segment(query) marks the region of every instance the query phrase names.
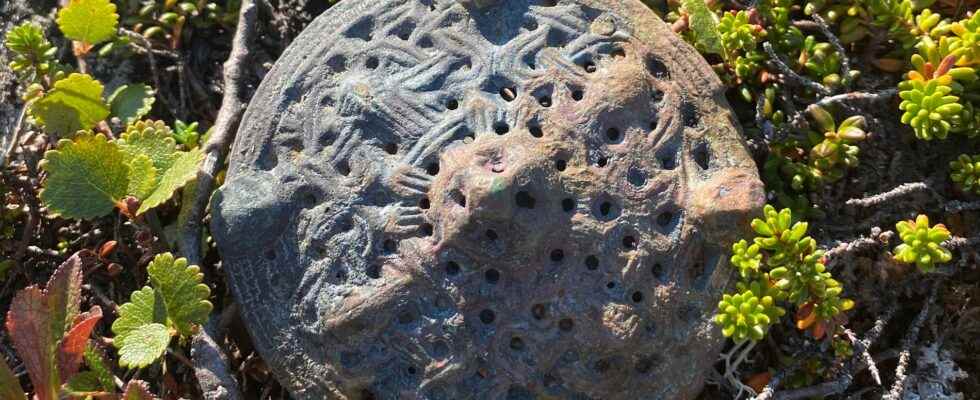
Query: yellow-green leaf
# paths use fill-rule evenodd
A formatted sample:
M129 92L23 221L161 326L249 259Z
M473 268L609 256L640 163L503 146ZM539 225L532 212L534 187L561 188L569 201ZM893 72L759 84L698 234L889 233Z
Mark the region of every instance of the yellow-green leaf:
M39 125L43 126L50 132L62 135L91 128L97 123L105 119L109 114L109 109L102 100L103 88L102 84L90 76L85 74L73 73L66 78L56 82L53 89L46 94L31 107L31 113Z
M196 177L198 166L205 156L199 147L188 152L183 152L177 153L177 156L170 168L164 171L157 171L160 176L155 188L150 195L143 199L137 214L141 214L169 200L174 194L180 188Z
M175 259L173 255L169 253L158 254L147 267L147 272L152 286L162 297L166 308L169 321L181 336L189 336L196 332L198 326L205 322L212 308L212 304L207 300L210 295L210 290L207 285L201 284L203 275L197 266L189 266L185 258Z
M141 368L148 366L162 356L169 344L171 336L169 330L165 325L157 323L151 323L139 327L128 334L126 342L119 349L119 364L124 367Z
M147 155L139 154L129 159L129 168L130 166L128 193L140 199L147 197L153 192L157 178L157 172L152 161Z
M172 130L160 121L139 121L127 127L117 142L120 146L129 156L146 155L152 160L153 165L157 172L157 179L170 168L178 157L176 142L173 137Z
M109 40L115 35L119 17L116 11L116 6L108 0L70 0L69 4L59 11L57 21L59 27L66 37L72 40L94 45Z
M47 151L40 167L48 173L47 181L40 194L41 199L51 213L81 219L100 217L112 211L116 202L128 193L130 168L124 162L124 154L115 143L109 141L102 135L92 135L84 132L74 140L63 140L59 142L57 150Z

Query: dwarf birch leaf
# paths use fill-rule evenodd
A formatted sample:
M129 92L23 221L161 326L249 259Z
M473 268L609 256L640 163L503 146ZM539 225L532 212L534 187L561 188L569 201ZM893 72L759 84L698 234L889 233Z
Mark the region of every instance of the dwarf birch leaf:
M197 148L187 152L176 153L179 154L170 168L163 172L157 171L161 175L156 187L150 195L143 199L142 203L137 214L141 214L169 200L174 194L179 189L197 176L198 166L203 159L204 155L201 149Z
M176 142L172 135L172 130L160 121L139 121L129 126L117 142L122 150L127 153L130 157L142 154L148 156L152 161L154 167L158 173L158 177L170 168L178 157Z
M66 37L72 40L94 45L111 39L116 31L119 17L116 11L116 6L108 0L70 0L69 4L59 11L57 21L59 27Z
M132 124L150 112L155 101L155 95L153 90L149 86L142 84L121 85L109 96L108 101L111 111L111 115L120 119L124 124L128 125Z
M117 201L124 197L129 189L129 168L124 161L125 157L116 144L108 141L103 135L80 134L74 141L64 140L59 142L58 149L47 152L41 166L48 174L47 182L40 194L41 199L51 212L70 218L85 219L99 217L111 212Z
M118 349L124 346L130 334L134 331L145 325L156 323L166 323L167 317L162 297L150 287L145 287L133 292L130 297L130 302L126 303L119 307L119 317L114 322L111 329L116 336L113 341L113 345Z
M109 114L109 109L102 100L103 85L89 75L73 73L66 78L58 81L54 84L54 88L33 104L30 111L37 123L43 126L50 132L62 135L91 128L97 123L105 119Z
M142 326L130 332L127 336L126 342L119 349L119 364L124 367L142 368L151 364L163 355L166 350L171 338L169 330L165 325L157 323L142 325Z
M195 333L197 326L204 323L212 308L212 304L207 300L210 295L210 290L207 285L201 284L203 275L197 266L189 266L185 258L175 259L171 253L164 253L157 256L147 267L149 278L154 289L160 292L166 305L168 320L181 336L189 336Z
M129 181L128 194L140 198L144 198L148 196L153 192L157 178L156 170L153 165L152 161L148 156L140 154L134 157L129 160Z
M703 49L707 53L721 54L723 52L720 34L718 30L718 21L716 16L707 6L704 0L683 0L683 5L689 15L690 28L694 32L696 41Z

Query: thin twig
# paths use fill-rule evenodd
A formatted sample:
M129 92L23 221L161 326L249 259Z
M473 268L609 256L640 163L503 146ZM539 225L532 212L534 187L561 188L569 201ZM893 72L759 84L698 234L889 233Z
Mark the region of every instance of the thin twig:
M120 29L120 32L126 36L141 43L146 50L146 53L154 83L154 87L160 95L160 99L164 102L167 109L169 110L174 110L173 102L164 94L163 87L160 80L160 75L153 47L151 42L141 34L125 29ZM174 111L170 111L172 115Z
M957 200L948 202L945 206L945 210L948 212L953 213L965 211L969 211L980 210L980 201L969 202L965 202Z
M845 204L848 206L865 207L874 206L889 201L894 200L895 198L908 195L918 191L922 191L929 190L929 186L923 182L916 182L914 183L906 183L898 186L892 189L887 192L860 199L853 199L847 200Z
M897 89L893 88L875 92L862 92L858 91L822 97L820 100L809 105L802 111L794 114L791 122L793 126L801 129L807 127L806 114L811 113L817 108L825 108L834 105L840 105L850 110L861 111L849 104L850 103L860 101L873 102L886 101L895 97L898 93Z
M6 143L0 156L0 169L5 168L7 164L7 161L18 144L20 140L20 136L23 130L26 121L26 117L30 108L32 102L28 102L23 107L15 125L9 136L9 142Z
M871 355L868 348L863 341L858 339L851 329L844 329L844 334L852 344L854 346L854 350L862 355L864 362L877 386L882 384L879 371L873 357Z
M798 83L822 95L830 95L831 91L825 86L808 78L801 76L790 68L775 52L770 42L765 42L763 46L770 59L776 67L785 77Z
M922 309L908 330L903 340L902 350L899 356L899 362L895 372L896 379L890 391L882 397L882 400L900 400L904 391L907 377L906 372L908 365L912 347L918 339L919 335L920 329L929 313L931 304L935 301L942 280L933 283L929 296L923 305Z
M951 249L968 248L974 246L980 245L980 236L970 238L954 237L942 243L942 246Z
M253 0L243 0L241 7L238 26L233 40L232 51L224 65L224 96L209 141L204 145L205 158L197 173L197 182L193 202L188 212L179 247L191 264L199 264L202 258L200 247L204 216L215 184L215 177L223 165L224 159L240 123L246 104L243 94L244 67L251 55L250 48L255 35L255 24L257 9Z
M250 57L250 50L256 31L257 7L254 0L243 0L240 6L239 19L228 60L224 63L224 94L211 137L204 147L205 159L198 171L194 198L188 213L179 247L191 264L200 264L202 259L200 247L204 215L215 183L215 176L221 168L226 154L240 123L246 102L243 91L244 81L243 68ZM192 355L196 375L204 398L210 400L238 400L242 398L238 385L229 369L228 360L213 337L220 337L216 328L219 324L216 316L212 316L207 325L193 338Z
M898 90L895 88L874 92L864 92L856 91L824 97L815 103L807 107L809 109L812 107L826 107L834 104L843 103L847 103L855 101L864 101L873 102L889 100L898 95Z

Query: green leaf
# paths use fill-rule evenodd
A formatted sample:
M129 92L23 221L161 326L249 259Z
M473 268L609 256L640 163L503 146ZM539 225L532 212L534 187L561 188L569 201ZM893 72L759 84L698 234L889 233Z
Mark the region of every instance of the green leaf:
M130 169L124 162L124 154L115 143L109 141L102 135L81 134L74 141L66 140L59 141L58 150L47 151L41 166L48 174L47 181L40 194L41 199L51 212L70 218L86 219L102 216L112 211L117 201L125 196L129 188L129 179Z
M151 287L144 287L141 289L133 292L130 297L130 302L126 303L119 307L119 317L114 322L111 329L116 336L113 340L113 345L118 348L124 345L127 340L129 334L144 325L155 323L165 323L167 319L165 306L161 297Z
M127 336L126 342L119 349L119 364L124 367L142 368L151 364L163 355L166 350L171 338L169 330L165 325L157 323L142 325L142 326L130 332Z
M203 152L199 148L186 152L179 153L171 167L162 173L156 187L150 195L143 199L142 203L137 213L141 214L169 200L177 190L192 180L196 178L198 166L204 157Z
M3 356L0 356L0 399L7 400L28 400L19 382L19 380L12 371Z
M102 100L103 88L102 84L90 76L85 74L73 73L66 78L56 82L53 89L46 94L31 107L31 113L37 122L51 132L59 134L66 134L81 130L89 129L109 115L109 109Z
M14 265L16 265L15 261L11 260L4 260L0 262L0 281L5 281L7 273Z
M58 12L57 22L64 35L71 40L78 41L93 45L109 40L115 35L119 17L116 11L116 6L108 0L71 0L69 4Z
M172 131L162 121L139 121L129 126L117 142L122 150L132 157L142 154L148 156L152 161L153 165L159 176L169 169L178 157L176 142L172 135Z
M152 262L147 266L147 270L151 284L162 296L166 306L167 314L171 326L175 327L181 336L189 336L195 333L197 326L205 322L212 308L212 304L207 300L210 295L210 290L207 285L201 284L203 275L197 266L189 266L185 258L175 259L171 253L164 253L156 256Z
M93 371L84 371L75 375L66 383L62 389L62 393L75 397L82 397L103 392L98 374Z
M703 0L683 0L683 7L688 11L690 28L694 32L696 41L703 49L706 53L722 54L723 50L721 36L718 30L718 21L717 17L707 6Z
M138 198L144 198L148 196L153 192L157 178L157 172L153 165L152 161L147 155L139 154L129 160L129 166L130 168L128 193Z
M142 84L132 84L130 85L124 85L116 89L108 99L111 111L111 115L120 119L124 124L129 125L139 120L150 112L155 101L155 93L149 86Z
M25 81L21 84L27 87L31 83L35 83L50 70L54 54L56 50L46 38L41 27L31 22L25 22L7 32L5 39L5 45L13 53L8 67Z
M96 374L101 389L106 392L112 392L115 388L114 376L108 366L103 352L90 342L86 348L84 354L84 359L86 364L91 371Z

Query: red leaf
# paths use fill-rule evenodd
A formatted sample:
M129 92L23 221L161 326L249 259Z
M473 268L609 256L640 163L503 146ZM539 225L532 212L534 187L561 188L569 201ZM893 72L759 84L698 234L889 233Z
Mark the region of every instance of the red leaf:
M60 351L57 356L59 372L60 376L63 381L68 381L78 370L81 365L84 353L88 339L93 329L102 316L101 308L97 306L93 306L90 311L77 316L74 324L61 342Z
M59 341L70 327L79 312L81 295L82 273L82 263L81 258L77 252L54 271L45 288L44 294L51 319L50 320L51 337Z
M34 285L17 293L12 301L7 317L6 327L10 335L11 339L35 389L35 396L37 400L57 400L57 389L60 385L59 379L55 375L54 364L55 352L58 338L51 338L50 322L51 317L43 291Z
M138 380L132 380L127 383L125 388L122 400L158 400L149 390L149 386L145 382Z
M80 300L82 273L82 260L80 253L76 253L60 266L50 278L44 291L34 285L24 289L15 295L7 315L6 326L12 341L29 375L35 390L35 399L40 400L56 400L60 388L67 378L59 374L57 353L60 342L78 314Z

